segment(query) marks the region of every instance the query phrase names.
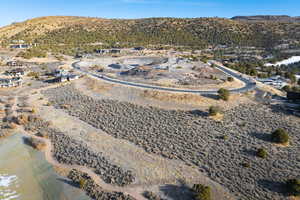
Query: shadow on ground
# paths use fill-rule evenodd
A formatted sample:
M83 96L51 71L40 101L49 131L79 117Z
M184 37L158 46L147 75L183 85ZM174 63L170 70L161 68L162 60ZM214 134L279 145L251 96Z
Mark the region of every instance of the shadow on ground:
M215 100L219 100L219 96L215 94L204 94L200 96L202 96L208 98L214 99Z
M277 105L270 105L270 109L271 108L273 113L277 113L287 115L293 116L300 117L299 115L300 111L300 104L299 107L298 115L295 113L297 113L296 110L298 109L294 108L293 109L291 108L287 108L287 107L285 108L281 106Z
M58 180L73 187L79 188L79 185L68 179L62 178L57 178L57 180Z
M188 185L184 184L185 183L181 183L178 185L165 185L160 187L160 190L164 196L168 199L175 200L194 200L193 193Z
M201 117L207 117L208 115L208 113L200 110L192 110L187 112L189 113L187 114L190 114L194 116Z
M257 151L253 149L245 149L245 151L244 149L242 153L247 156L250 156L255 157L257 153Z
M264 179L260 179L259 181L258 179L258 184L261 188L262 187L271 192L273 192L281 194L286 194L286 188L284 183L282 182L268 180Z
M254 132L250 134L251 136L259 140L261 140L265 142L271 142L271 134L264 133L260 133Z

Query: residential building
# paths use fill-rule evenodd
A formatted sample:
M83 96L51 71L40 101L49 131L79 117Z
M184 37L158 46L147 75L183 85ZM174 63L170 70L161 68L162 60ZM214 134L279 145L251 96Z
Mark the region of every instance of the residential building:
M18 61L9 61L8 63L7 61L7 66L23 66L23 63L22 63Z
M30 45L28 44L14 44L10 45L10 48L15 49L26 49L30 48Z
M72 81L80 78L79 77L78 75L70 74L65 74L67 75L62 75L54 79L53 82L63 82Z
M5 74L9 76L14 76L19 77L25 75L25 71L21 68L17 68L9 71L6 71Z
M268 85L275 87L280 89L287 85L288 85L288 83L285 79L280 76L272 76L274 77L260 79L256 79L256 80L265 84Z
M14 87L21 86L23 82L23 79L20 77L14 77L16 78L0 79L0 87L3 88Z

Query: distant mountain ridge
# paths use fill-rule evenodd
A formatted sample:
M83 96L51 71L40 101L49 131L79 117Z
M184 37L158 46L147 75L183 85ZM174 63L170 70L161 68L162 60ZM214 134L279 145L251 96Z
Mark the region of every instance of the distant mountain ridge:
M300 22L300 16L298 17L293 17L286 15L256 15L252 16L237 16L230 18L233 20L251 21L273 21L290 22Z

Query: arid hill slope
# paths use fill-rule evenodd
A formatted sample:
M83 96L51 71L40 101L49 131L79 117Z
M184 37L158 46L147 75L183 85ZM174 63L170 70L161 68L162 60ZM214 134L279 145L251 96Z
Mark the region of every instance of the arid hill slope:
M158 18L136 19L129 20L123 19L109 19L63 16L51 16L32 19L0 28L0 39L5 45L14 39L21 39L30 42L35 42L44 45L51 46L60 44L84 45L92 43L101 42L108 44L116 44L117 42L123 45L146 45L155 44L185 46L205 47L209 45L216 45L221 44L233 46L252 46L268 48L284 43L297 43L300 39L300 22L294 21L286 21L270 20L254 21L250 23L246 20L240 20L241 18L232 19L216 18L196 18L190 19L180 18Z

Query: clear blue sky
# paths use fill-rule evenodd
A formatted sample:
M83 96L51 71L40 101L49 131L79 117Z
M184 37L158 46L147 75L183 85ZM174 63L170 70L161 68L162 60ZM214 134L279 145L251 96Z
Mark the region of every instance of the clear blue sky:
M0 26L7 25L13 22L22 21L30 18L42 16L64 15L79 16L85 16L109 18L134 18L157 17L209 17L213 16L224 17L231 17L237 15L250 15L273 14L278 15L282 14L294 16L300 15L300 4L299 0L3 0L0 4Z

